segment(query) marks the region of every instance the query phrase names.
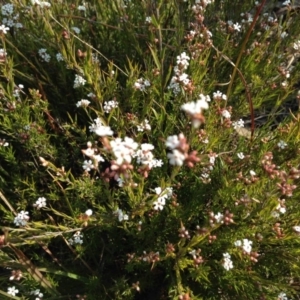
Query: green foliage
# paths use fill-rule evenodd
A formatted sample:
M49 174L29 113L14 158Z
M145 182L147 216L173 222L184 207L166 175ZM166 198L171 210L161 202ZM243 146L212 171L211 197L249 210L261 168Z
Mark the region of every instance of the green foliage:
M300 234L299 185L300 122L299 107L300 57L299 14L292 6L277 10L268 2L263 9L250 3L236 5L228 1L113 0L80 2L54 1L49 7L45 1L12 1L2 5L0 35L0 248L0 295L9 299L223 299L299 299L300 262L299 258Z

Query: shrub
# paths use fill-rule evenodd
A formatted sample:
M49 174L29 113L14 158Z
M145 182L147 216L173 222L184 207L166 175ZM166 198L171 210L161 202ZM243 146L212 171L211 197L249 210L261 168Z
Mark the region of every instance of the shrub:
M285 1L276 11L269 2L236 5L229 1L149 1L121 0L80 2L31 0L6 3L1 7L0 91L1 109L0 174L1 222L0 251L2 291L3 297L17 299L299 299L299 215L299 121L298 104L300 38L298 28L299 17L296 4Z

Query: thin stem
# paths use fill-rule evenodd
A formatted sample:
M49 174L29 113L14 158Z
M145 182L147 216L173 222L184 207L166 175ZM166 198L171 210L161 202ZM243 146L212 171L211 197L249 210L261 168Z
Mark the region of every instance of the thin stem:
M228 98L231 92L233 83L235 78L236 72L238 71L238 67L242 58L247 43L250 37L251 33L253 29L262 10L262 9L266 2L266 0L263 0L263 1L257 10L252 23L250 27L242 44L237 60L234 65L235 65L235 69L234 67L231 77L231 80L227 90L227 98Z

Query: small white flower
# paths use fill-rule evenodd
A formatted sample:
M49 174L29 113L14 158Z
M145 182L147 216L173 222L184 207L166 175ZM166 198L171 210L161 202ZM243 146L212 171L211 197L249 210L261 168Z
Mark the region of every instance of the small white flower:
M295 231L298 233L300 233L300 226L294 226L293 229Z
M117 180L118 184L119 187L123 187L124 186L124 182L125 182L120 176Z
M113 134L113 132L109 126L98 126L95 130L94 132L99 136L112 136Z
M244 122L241 118L240 120L233 122L232 125L234 129L243 128L244 126Z
M239 240L234 243L234 245L238 247L242 247L243 250L248 254L250 254L252 249L252 244L253 242L247 239L243 239L242 241Z
M285 293L282 292L277 296L277 300L288 300L288 299Z
M293 45L293 48L298 51L299 49L300 51L300 40L296 41Z
M180 142L177 135L172 135L174 136L169 136L166 141L165 143L166 147L172 150L177 148L180 144Z
M197 114L201 113L203 109L208 109L209 107L209 105L207 101L203 99L201 99L196 102L189 102L182 105L181 108L183 110L187 113L191 115Z
M283 31L280 35L282 39L286 38L288 35L289 34L285 31Z
M174 149L172 153L168 153L167 156L169 159L169 163L172 165L178 166L182 166L185 159L185 155L178 150L176 149Z
M219 212L215 215L214 216L214 217L217 223L222 224L223 223L224 215Z
M90 92L87 96L90 98L96 98L96 95L95 94L91 92L91 94Z
M80 5L76 8L80 11L86 11L86 7L84 5Z
M77 88L81 86L85 85L86 81L82 76L76 74L75 77L73 88Z
M279 212L275 211L272 211L271 214L272 217L275 218L279 218L280 216Z
M199 94L199 100L197 101L201 100L203 102L201 103L207 102L211 102L211 99L209 95ZM204 107L202 108L204 109L208 109L208 104L203 104L206 106Z
M104 162L105 161L103 157L102 156L98 154L99 155L94 155L90 157L95 160L95 161L99 163L100 162Z
M121 209L116 209L118 210L114 211L114 214L117 215L119 222L125 221L129 220L129 217L126 213L125 215Z
M163 161L159 159L152 159L151 163L149 165L151 168L162 167L163 163Z
M0 58L1 60L5 60L6 56L7 58L7 53L2 47L0 50Z
M118 102L114 100L110 100L110 101L107 102L106 100L104 103L104 108L103 106L105 113L109 113L112 109L118 107Z
M40 298L43 298L43 293L40 292L40 289L37 289L33 291L32 290L30 294L32 295L39 296L34 300L40 300Z
M77 27L73 27L71 28L76 34L80 34L80 29Z
M281 205L278 209L278 210L281 214L285 214L286 212L286 208L285 207L281 207Z
M46 205L46 198L44 197L39 197L37 201L35 202L34 206L38 208L36 209L42 209L40 208L46 207L47 203Z
M240 240L236 240L238 241L234 242L234 245L238 247L241 247L242 246L242 242Z
M58 62L63 61L64 61L63 55L61 53L57 53L56 56L56 58Z
M7 291L7 294L14 296L19 293L19 290L17 289L13 286L14 287L9 287Z
M225 100L225 101L227 100L227 96L219 91L215 92L213 94L213 99L216 100Z
M186 53L187 52L185 52L181 53L178 57L177 55L177 65L182 66L184 70L185 69L188 67L190 58Z
M145 92L147 87L149 87L151 85L149 81L149 80L141 78L137 80L134 84L134 88L143 92Z
M242 247L245 252L249 254L250 254L250 253L252 249L252 244L253 242L247 239L243 239L243 245Z
M231 259L231 257L229 253L223 253L223 264L222 264L225 269L226 270L228 271L233 268L233 263Z
M74 236L67 241L72 245L77 244L83 244L83 239L82 241L83 236L80 231L78 231L73 235Z
M76 103L77 108L78 107L87 107L91 102L89 100L83 99L79 101Z
M226 110L226 109L222 111L222 116L227 119L230 119L231 117L231 115L228 110Z
M93 214L93 211L91 209L87 209L89 210L86 210L85 214L89 217Z
M251 176L256 176L256 173L252 170L249 171L249 172Z
M5 34L8 32L9 28L9 27L4 26L6 25L1 25L0 28L0 32L3 32Z
M239 23L235 23L233 26L234 30L238 31L239 33L241 30L241 25Z
M1 10L2 15L5 16L11 16L13 13L14 8L13 4L4 4L6 5L2 5Z
M280 140L277 144L278 148L283 149L285 149L287 147L287 143L283 142L285 141Z
M178 80L184 84L182 85L188 85L190 83L190 79L188 78L188 74L184 73L180 75L179 74Z
M46 62L50 62L51 56L47 53L47 49L43 48L39 49L38 53L39 55L42 60L42 61Z
M146 23L150 24L152 22L152 18L149 16L147 16L145 20Z
M153 203L154 207L152 208L155 210L163 210L164 207L166 202L165 200L166 199L161 197L159 198L155 201Z
M188 253L194 258L195 256L196 258L196 251L194 248L193 250Z
M246 157L244 156L243 152L238 152L240 153L237 153L238 158L242 160Z
M94 165L92 161L90 160L85 160L83 163L83 169L89 172L91 169L94 169Z
M29 219L28 212L23 210L14 218L14 222L16 226L25 226L27 223Z
M143 132L144 130L149 131L151 130L151 125L150 125L148 120L146 118L141 124L137 125L137 129L139 132Z
M49 2L37 0L31 0L32 5L36 5L41 7L42 8L46 7L47 8L51 7L51 4Z

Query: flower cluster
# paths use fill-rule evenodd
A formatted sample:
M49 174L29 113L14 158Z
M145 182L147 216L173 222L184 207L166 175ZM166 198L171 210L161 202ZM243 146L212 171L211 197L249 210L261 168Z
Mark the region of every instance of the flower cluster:
M161 167L163 164L162 160L155 159L153 154L152 151L153 149L154 151L154 146L151 144L144 143L140 145L141 146L137 150L134 156L137 160L137 163L149 167L149 170L153 168L154 167Z
M137 80L134 84L134 88L143 92L145 92L148 87L151 86L150 81L146 79L141 78Z
M90 101L86 99L83 99L79 101L76 103L77 108L78 107L87 107L91 102Z
M194 164L200 161L200 160L197 156L197 152L195 151L190 152L192 153L188 153L189 149L189 145L186 140L186 139L182 133L177 136L178 135L169 136L166 141L165 143L166 147L170 149L173 152L166 154L169 159L169 163L172 165L178 166L182 166L184 162L185 162L188 167L194 167Z
M83 244L83 239L82 241L83 236L81 232L79 231L78 231L67 241L71 244L69 245L82 244Z
M32 5L34 5L38 6L42 8L50 8L51 6L51 4L49 2L37 0L31 0Z
M244 126L244 122L241 118L240 120L236 121L233 122L232 125L235 130L241 128L245 127Z
M253 242L247 239L243 239L242 241L240 240L236 240L238 241L234 242L234 245L238 247L241 247L245 253L250 254L252 250L252 246Z
M113 132L109 126L105 126L100 118L96 118L98 119L95 119L93 124L90 126L89 127L90 131L95 133L99 136L109 136L113 135Z
M151 126L148 120L146 118L141 124L137 125L137 130L140 132L149 131L151 130Z
M181 91L181 87L183 87L185 91L186 90L191 92L194 89L192 85L191 81L188 77L188 76L184 71L188 68L189 64L190 57L185 53L187 52L184 52L177 56L177 64L174 68L174 75L171 79L168 89L172 91L174 95L178 95Z
M140 145L131 138L125 137L123 141L120 137L115 139L110 142L110 149L115 157L115 159L112 163L111 169L115 171L120 174L129 169L133 169L132 165L131 165L133 158L136 158L137 163L143 166L139 170L140 173L143 173L144 177L148 177L148 171L155 167L160 167L163 161L155 159L152 150L154 150L154 146L150 144L145 143Z
M117 138L111 141L110 143L111 149L116 159L115 162L117 165L121 165L124 163L129 163L129 165L132 161L132 159L135 155L136 151L138 147L138 143L135 142L132 138L126 137L125 137L123 141L121 138Z
M21 270L12 270L11 275L9 279L10 280L15 280L19 281L23 276L23 274Z
M281 292L279 295L278 293L277 300L289 300L287 296L286 297L286 293Z
M233 268L233 263L231 259L231 257L229 253L223 253L223 260L222 264L225 269L226 270L228 271Z
M195 249L189 252L189 253L193 258L193 262L195 267L198 268L200 264L202 264L204 261L203 257L200 255L201 251L201 249L197 249L196 251Z
M190 116L192 120L192 124L194 128L198 128L203 122L204 124L205 119L202 113L203 108L204 109L208 109L209 105L208 103L208 99L210 100L209 96L205 96L202 94L199 95L200 99L199 99L195 102L189 102L182 105L181 108L184 111Z
M61 53L57 53L56 56L57 61L59 62L64 61L64 58L62 54Z
M215 92L213 92L213 99L218 101L219 100L225 100L225 101L227 100L227 96L219 91Z
M46 62L50 62L51 56L47 53L47 49L43 48L39 49L38 53L39 55L42 60L42 61Z
M85 85L86 81L83 77L77 74L76 73L75 78L73 88L77 88Z
M277 144L278 148L282 149L282 150L286 148L287 147L287 143L283 142L285 141L280 140Z
M91 142L87 142L87 149L83 149L81 150L83 154L91 159L92 160L85 160L83 164L83 166L84 170L89 171L92 169L95 169L93 168L98 167L99 162L104 162L104 158L98 153L98 149L96 147L92 147L92 143Z
M35 298L35 300L41 300L39 299L43 298L43 293L40 292L40 289L37 289L33 291L32 290L30 294L38 297Z
M23 26L22 24L18 22L19 16L19 14L14 14L14 5L12 4L3 4L1 8L1 12L3 17L2 19L2 23L7 26L11 28L13 27L16 28L23 28Z
M153 202L153 209L156 210L163 210L164 207L166 203L166 199L167 200L171 198L173 193L173 189L170 187L168 187L165 189L163 191L161 187L157 187L156 189L155 187L155 193L160 196Z
M115 100L111 100L109 101L105 101L104 104L104 108L103 106L105 113L110 113L111 110L117 107L118 107L118 102Z
M219 224L223 224L224 222L224 216L223 214L219 212L216 214L215 214L212 212L210 212L209 215L209 222L212 227L215 223Z
M119 208L117 209L113 212L115 216L116 215L118 218L119 222L125 221L129 220L129 216L120 209Z
M279 213L284 214L286 213L285 199L278 199L278 203L276 207L276 211L273 212L273 216L275 217L279 217Z
M16 226L26 226L27 223L30 218L27 211L22 210L14 219L14 222Z
M3 139L0 139L0 147L8 147L9 145L9 143L5 141L7 140Z
M85 13L86 9L85 4L84 2L83 4L78 6L77 9L80 11L84 11Z

